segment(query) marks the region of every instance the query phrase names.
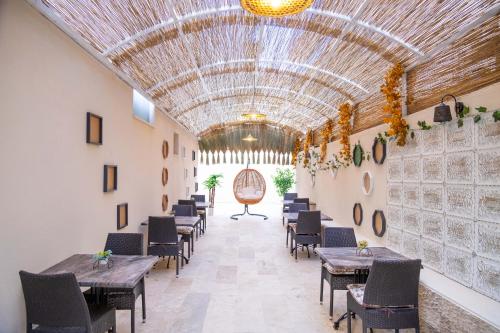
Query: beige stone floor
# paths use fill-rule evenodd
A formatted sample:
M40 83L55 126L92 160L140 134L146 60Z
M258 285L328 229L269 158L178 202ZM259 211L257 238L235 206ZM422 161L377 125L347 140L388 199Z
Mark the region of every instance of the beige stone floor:
M299 252L298 263L291 257L285 245L285 232L279 214L280 205L258 206L252 210L268 213L270 217L267 221L257 217L246 217L237 221L229 220L229 214L241 211L241 207L236 205L219 205L208 219L207 233L195 243L195 251L189 264L181 270L179 278L175 279L175 262L171 261L170 269L166 269L166 261L159 264L146 279L147 322L143 324L140 319L141 303L137 301L136 332L210 333L291 332L335 332L328 316L328 284L325 284L324 305L319 305L320 263L318 257L307 258L306 252ZM334 318L338 317L345 310L345 291L336 291L335 296ZM130 319L128 311L118 311L118 332L130 332ZM361 332L359 320L354 320L354 332ZM339 332L345 332L347 324L343 321Z

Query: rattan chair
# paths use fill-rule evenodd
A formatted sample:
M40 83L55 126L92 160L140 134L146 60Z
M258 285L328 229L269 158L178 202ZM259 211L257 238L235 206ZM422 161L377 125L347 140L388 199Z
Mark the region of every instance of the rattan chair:
M250 213L248 206L258 204L263 198L266 191L266 185L264 177L255 169L249 169L248 167L238 173L233 182L233 192L235 197L238 202L244 205L244 212L240 214L235 214L231 216L231 219L237 220L237 217L247 214L251 216L257 216L262 217L267 220L267 216L260 214Z
M362 332L366 333L367 328L390 329L395 329L397 333L401 329L405 329L414 328L417 333L419 332L418 293L421 264L421 260L379 260L375 259L369 274L366 284L357 284L348 286L347 303L347 310L348 314L355 313L363 320L363 327ZM349 314L347 320L348 332L351 333L351 319Z
M300 244L302 248L306 247L308 255L310 258L309 246L313 246L313 250L318 244L321 244L321 211L299 211L297 222L296 224L291 225L291 252L292 256L295 251L295 260L297 260L298 245Z
M142 314L143 324L146 320L145 281L143 277L133 289L104 289L104 299L108 305L117 309L118 310L131 310L131 333L135 332L135 304L138 297L141 296L142 306ZM104 250L111 250L114 255L143 255L143 233L109 233L106 242Z
M329 283L330 289L330 296L329 315L331 319L333 316L333 310L334 290L347 290L347 285L352 284L356 282L356 276L354 271L337 270L322 260L321 272L320 295L320 303L323 304L323 297L324 283L325 279ZM353 228L327 227L323 231L323 247L357 247L357 242ZM341 316L335 323L335 327L337 330L341 320L345 319L345 316Z
M192 208L192 215L190 216L200 216L200 219L203 220L203 216L199 215L197 209L196 205L196 201L193 199L182 199L178 200L178 205L190 205ZM197 237L197 240L200 233L200 228L203 233L204 231L202 226L201 228L201 221L194 226L196 229L196 239Z
M184 241L187 242L188 248L188 258L192 257L191 256L191 252L194 252L194 228L187 226L178 226L177 229L178 234L181 235ZM192 205L173 205L172 208L175 216L193 216L192 211Z
M198 214L199 214L202 219L203 226L202 228L204 233L205 233L207 225L206 214L206 209L204 208L202 209L197 209ZM195 202L205 202L206 200L205 195L198 195L194 194L192 195L191 196L191 200L195 200Z
M285 193L284 196L283 200L293 200L298 197L298 194L296 193ZM288 212L289 205L284 203L283 206L283 212ZM284 224L285 220L283 216L282 222L284 226Z
M184 241L180 235L178 235L174 217L149 217L148 230L148 244L147 251L148 255L158 256L163 258L166 256L173 256L176 261L176 277L179 277L179 262L183 267L184 263L183 259L184 257ZM167 269L169 266L169 259L167 263Z
M307 210L310 210L310 203L309 198L297 198L293 199L294 201L294 203L305 203L307 206Z
M304 203L291 203L288 208L288 212L293 213L297 213L302 210L307 210L307 205ZM287 221L286 230L287 228L286 243L287 248L288 246L288 241L290 233L291 227L293 225L297 223L295 222L291 222Z
M25 300L27 332L55 333L68 332L91 333L116 332L116 324L115 309L104 305L99 305L87 304L73 273L65 273L52 275L36 274L20 271L20 277Z

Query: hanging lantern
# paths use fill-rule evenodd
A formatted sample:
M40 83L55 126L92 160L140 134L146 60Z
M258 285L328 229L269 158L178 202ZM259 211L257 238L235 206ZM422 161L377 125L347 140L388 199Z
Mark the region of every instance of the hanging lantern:
M276 17L280 17L297 14L301 13L312 5L313 0L241 0L241 4L244 9L251 13L259 16Z

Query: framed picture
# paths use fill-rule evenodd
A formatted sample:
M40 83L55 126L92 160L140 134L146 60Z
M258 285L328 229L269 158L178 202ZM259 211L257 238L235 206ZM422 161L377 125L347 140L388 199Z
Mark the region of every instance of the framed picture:
M173 151L174 155L179 155L179 134L174 132L173 137L173 147L174 145Z
M117 230L119 230L124 228L129 225L128 224L128 203L124 203L117 205Z
M193 172L193 177L197 177L197 167L194 167Z
M102 145L103 139L102 130L103 124L103 120L100 116L87 112L86 117L86 142L89 144Z
M166 186L168 182L168 170L167 168L163 168L162 175L162 182L163 186Z
M193 149L192 154L192 161L195 161L196 159L196 153Z
M117 190L117 166L113 165L104 165L103 186L103 192L112 192L116 190Z
M167 211L169 202L169 199L167 194L164 194L162 197L162 210L163 212Z
M381 237L385 234L386 228L386 220L384 214L382 210L375 210L372 216L372 227L374 232L376 236Z
M363 218L363 210L361 204L362 203L355 203L354 207L353 208L353 216L354 224L358 226L359 226L362 224Z
M195 193L197 193L199 189L199 186L197 182L195 182Z
M384 163L386 156L386 152L387 150L385 141L384 143L380 138L375 138L372 147L372 153L373 159L375 163L380 165Z
M162 155L165 160L168 156L169 152L169 146L167 141L165 140L164 139L162 146Z

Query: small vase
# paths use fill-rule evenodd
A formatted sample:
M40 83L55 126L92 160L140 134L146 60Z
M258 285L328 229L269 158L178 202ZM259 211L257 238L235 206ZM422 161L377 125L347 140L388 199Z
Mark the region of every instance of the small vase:
M356 255L361 256L368 257L373 255L372 251L368 248L363 248L361 249L357 248L356 253Z

